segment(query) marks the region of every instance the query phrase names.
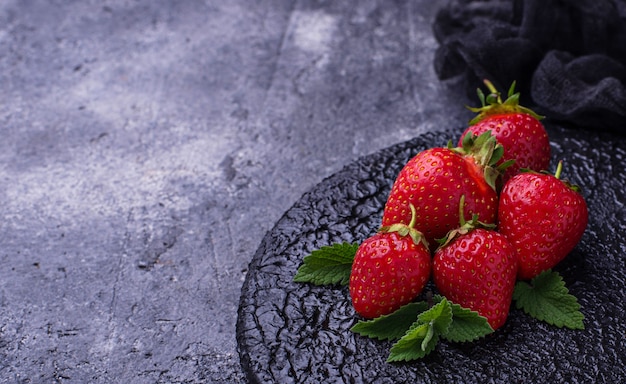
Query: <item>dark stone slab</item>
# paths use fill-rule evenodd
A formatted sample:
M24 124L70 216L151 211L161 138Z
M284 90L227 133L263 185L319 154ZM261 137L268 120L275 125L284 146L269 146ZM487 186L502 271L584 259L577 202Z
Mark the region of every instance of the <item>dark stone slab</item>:
M322 182L307 193L281 218L267 235L255 255L242 291L237 328L237 336L242 363L252 383L392 383L399 382L444 383L470 382L485 383L626 382L624 335L626 331L626 265L624 255L626 242L620 234L625 233L626 201L624 196L626 149L626 137L570 130L550 125L549 130L553 152L553 163L563 159L565 167L563 177L583 186L590 212L588 229L579 245L556 269L561 273L571 293L579 299L585 319L585 330L578 331L556 328L534 320L518 310L513 309L505 326L489 337L477 342L464 345L440 343L437 350L422 360L404 364L385 363L390 343L374 341L351 333L349 329L357 320L349 299L347 288L318 287L292 282L293 277L304 256L322 246L344 241L357 242L372 234L379 225L385 200L396 174L411 156L427 147L444 145L462 131L429 133L362 158Z

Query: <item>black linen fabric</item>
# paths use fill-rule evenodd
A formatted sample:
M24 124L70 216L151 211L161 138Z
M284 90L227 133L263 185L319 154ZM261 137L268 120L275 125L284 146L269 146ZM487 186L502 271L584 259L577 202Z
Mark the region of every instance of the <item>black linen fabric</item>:
M489 79L501 91L506 91L512 82L516 81L524 104L553 119L576 127L612 131L626 134L626 0L450 0L438 13L433 25L434 35L439 43L434 64L437 75L441 80L465 75L468 92L475 95L476 88L482 86L482 79Z

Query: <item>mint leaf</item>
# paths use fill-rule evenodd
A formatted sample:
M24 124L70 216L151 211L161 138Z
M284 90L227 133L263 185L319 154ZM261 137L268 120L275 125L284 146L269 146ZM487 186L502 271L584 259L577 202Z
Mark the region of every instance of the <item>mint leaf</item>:
M392 362L408 361L422 358L434 350L440 339L444 339L452 342L467 342L476 340L494 331L488 323L486 318L473 311L464 308L449 301L441 295L433 295L428 301L412 302L392 313L371 320L359 321L350 330L363 336L381 340L398 340L391 348L387 361Z
M422 313L418 316L418 320L422 323L432 323L435 329L439 334L443 334L447 333L449 327L452 322L452 313L451 304L446 298L442 298L438 303L434 305L428 310Z
M294 278L294 282L309 283L317 285L330 285L334 284L347 285L349 281L352 264L358 247L356 243L345 243L337 243L330 246L326 246L314 251L310 255L303 257L303 263L299 268Z
M393 345L388 356L387 362L394 362L409 361L421 358L433 351L437 343L439 336L434 330L434 326L430 323L421 324L418 320L413 325L400 340ZM429 340L425 339L430 335Z
M402 337L417 319L420 313L428 309L428 304L425 302L417 302L415 303L410 303L402 307L390 314L381 316L372 320L360 321L351 328L351 331L367 337L374 338L380 340L394 340Z
M418 320L414 322L406 333L392 346L387 361L391 362L408 361L418 359L423 357L430 353L436 346L441 335L446 333L452 321L452 312L450 304L444 297L440 302L418 316Z
M580 310L580 306L576 298L570 294L563 281L562 277L556 272L548 270L543 272L531 280L530 283L520 281L516 284L513 296L517 309L522 309L531 316L539 320L558 327L565 327L573 329L584 329L583 321L584 317Z
M494 331L488 322L486 318L478 314L477 312L464 308L457 304L451 303L452 317L452 321L446 334L441 336L450 342L468 342L476 340L489 334Z

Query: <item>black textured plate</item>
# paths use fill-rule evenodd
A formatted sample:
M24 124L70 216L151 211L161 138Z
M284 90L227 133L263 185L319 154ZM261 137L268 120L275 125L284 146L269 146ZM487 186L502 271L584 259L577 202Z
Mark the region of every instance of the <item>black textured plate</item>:
M358 319L351 306L347 287L318 287L293 282L293 277L305 256L315 249L337 242L359 242L372 235L380 224L384 204L395 176L408 160L419 151L434 146L443 146L458 134L448 132L430 133L362 158L325 180L303 196L277 223L264 239L252 261L242 290L237 327L237 338L242 365L252 383L594 383L625 383L626 287L626 198L626 137L548 127L553 149L553 164L559 159L564 160L563 178L582 185L590 210L589 225L581 243L556 269L561 273L571 293L579 299L585 319L585 330L559 329L537 321L513 308L505 326L485 339L468 344L439 343L435 351L422 360L402 364L385 362L391 343L372 340L348 331Z

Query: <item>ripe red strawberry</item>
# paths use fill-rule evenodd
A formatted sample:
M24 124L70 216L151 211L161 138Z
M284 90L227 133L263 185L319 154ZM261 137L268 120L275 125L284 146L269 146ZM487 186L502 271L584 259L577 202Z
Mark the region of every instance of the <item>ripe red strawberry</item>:
M352 266L349 284L349 289L354 309L357 313L366 318L373 318L391 313L410 302L418 296L430 278L431 256L423 235L413 227L413 222L408 225L402 224L396 224L389 227L382 227L378 233L367 239L359 245Z
M485 132L490 131L504 148L504 153L498 165L510 160L516 161L506 168L503 178L503 183L519 172L521 168L525 168L540 171L548 169L549 165L551 152L549 138L544 126L540 121L543 118L530 109L519 105L520 93L514 93L515 82L508 91L508 98L503 102L499 93L489 81L485 80L486 85L492 93L486 97L479 88L478 93L483 107L469 109L479 113L470 123L471 126L464 131L459 140L459 147L462 143L464 138L470 134L479 135Z
M499 230L515 247L519 261L518 279L531 279L543 271L554 267L570 253L580 240L588 224L588 212L587 205L578 187L559 179L563 164L559 161L555 175L533 172L522 173L512 178L505 184L500 197L499 208Z
M436 250L433 260L433 280L439 292L452 302L477 312L486 318L491 327L495 330L502 326L507 319L516 280L517 267L517 260L513 246L509 243L505 237L496 231L477 226L477 221L475 216L470 223L463 223L459 229L451 231L446 242Z
M487 133L466 141L463 148L430 148L419 153L410 160L399 173L393 185L384 209L382 224L387 225L394 223L408 223L411 218L408 204L413 204L416 209L415 228L422 232L430 244L443 237L451 230L458 226L458 203L462 195L466 196L467 215L477 214L483 222L495 223L497 216L497 194L494 186L499 175L498 170L492 167L502 154L502 147L496 144L495 139Z

